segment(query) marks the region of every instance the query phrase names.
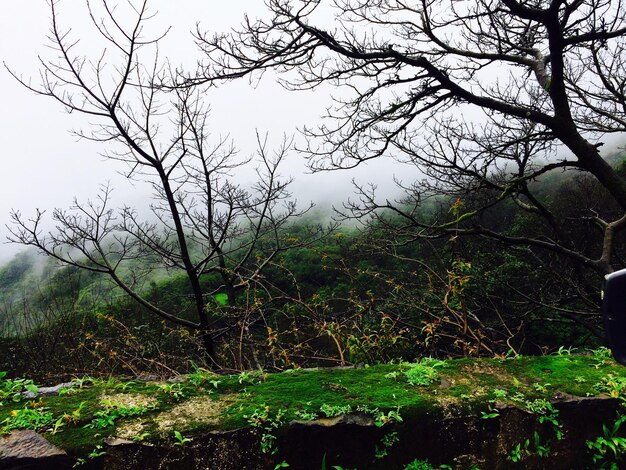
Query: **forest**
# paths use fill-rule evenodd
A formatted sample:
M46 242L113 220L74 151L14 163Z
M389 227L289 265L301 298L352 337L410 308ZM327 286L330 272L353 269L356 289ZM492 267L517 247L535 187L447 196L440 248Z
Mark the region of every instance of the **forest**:
M5 63L16 84L81 119L74 135L97 145L101 156L131 183L148 189L151 197L136 206L117 198L110 182L62 207L11 211L6 240L24 249L0 268L0 433L17 439L20 431L37 431L62 448L62 464L98 468L145 468L142 459L156 459L151 468L406 468L519 468L574 467L618 468L626 449L623 429L626 380L620 367L610 358L601 310L603 280L626 266L626 10L620 0L382 1L266 0L264 17L247 16L225 32L206 31L199 23L189 37L199 56L191 68L159 54L171 27L153 27L157 12L150 0L86 2L85 25L68 22L67 0L51 0L47 52L40 55L36 79ZM269 78L292 93L328 93L332 103L316 123L307 123L276 145L264 130L250 130L256 147L246 156L228 136L215 135L208 91L247 81L252 87ZM328 209L296 200L298 179L284 170L295 154L315 173L348 172L376 160L413 169L394 179L395 197L380 191L374 173L369 183L353 182L354 196ZM342 428L362 432L367 451L351 444L341 449ZM238 449L258 449L243 463ZM411 443L417 429L422 435L420 446ZM444 441L428 441L443 432Z
M217 355L211 359L205 355L199 334L155 316L128 296L105 275L59 264L25 250L0 269L2 313L0 320L3 336L0 368L28 376L65 378L80 374L161 375L189 372L193 364L233 371L256 370L284 370L290 368L385 363L395 359L478 357L549 354L561 347L597 348L604 340L600 303L601 275L538 249L518 248L484 237L458 237L453 234L426 240L414 240L400 217L389 211L361 226L332 223L328 214L309 213L283 227L278 237L297 245L276 255L265 269L262 277L238 288L231 302L222 278L216 273L202 279L204 291L211 293L205 306L215 333ZM596 210L604 218L617 211L606 191L590 178L577 172L567 172L534 182L533 191L549 209L571 222L567 230L577 249L592 256L602 234L592 224L580 225L580 215ZM145 298L162 310L179 312L182 318L193 319L193 296L185 275L165 268L149 269L149 259L139 258L124 268ZM481 215L492 230L515 236L537 232L539 221L511 202ZM457 207L470 212L475 201L440 197L415 214L423 221L458 219ZM253 270L255 261L268 258L273 243L260 238L248 269ZM626 155L616 151L608 160L624 175ZM614 256L623 260L624 241L621 235ZM475 194L477 201L487 196Z

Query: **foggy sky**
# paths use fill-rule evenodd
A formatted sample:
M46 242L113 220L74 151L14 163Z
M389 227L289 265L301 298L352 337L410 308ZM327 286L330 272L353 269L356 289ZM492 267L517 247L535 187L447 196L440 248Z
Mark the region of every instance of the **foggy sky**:
M143 205L149 195L149 189L143 184L131 185L115 172L123 169L113 162L104 160L99 154L104 149L101 144L79 140L70 133L72 129L89 129L89 119L76 113L70 115L56 102L50 98L35 95L21 86L1 67L0 72L0 157L2 164L0 180L0 263L23 247L5 244L10 209L18 209L25 215L32 214L35 208L51 210L55 207L67 207L75 196L82 200L96 195L98 185L110 180L115 188L113 204ZM271 142L278 145L283 134L293 135L298 127L314 125L330 103L330 98L323 93L289 92L281 88L272 77L265 77L255 89L244 80L207 91L206 96L212 107L213 136L230 135L245 156L255 149L255 130L269 133ZM225 2L214 0L155 0L150 3L159 13L152 26L157 28L171 26L172 30L160 45L161 55L166 55L173 64L192 64L200 57L190 33L198 21L206 31L223 31L239 24L245 12L252 17L265 14L262 1ZM18 2L4 2L0 11L0 59L24 78L32 77L33 84L38 83L38 55L49 58L55 55L47 46L50 17L49 6L45 0L25 0ZM292 190L302 205L313 199L322 210L345 199L352 193L350 180L355 177L360 183L375 179L384 194L393 194L392 176L398 169L388 160L380 160L356 170L317 174L308 174L302 156L292 152L281 173L296 177ZM101 47L93 30L85 27L89 23L84 0L62 0L59 5L59 20L63 26L73 28L74 37L81 38L81 50L99 55Z

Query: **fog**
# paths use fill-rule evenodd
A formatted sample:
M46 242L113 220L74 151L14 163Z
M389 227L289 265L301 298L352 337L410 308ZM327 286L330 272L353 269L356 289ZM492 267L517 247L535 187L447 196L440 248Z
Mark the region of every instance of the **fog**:
M74 129L89 129L90 121L83 115L69 114L51 98L36 95L22 86L2 67L0 71L0 125L2 140L0 155L2 161L0 211L0 263L24 247L5 243L11 208L25 215L32 214L36 208L51 210L55 207L67 207L75 196L82 200L96 195L99 185L108 181L115 187L113 204L145 206L150 196L149 187L140 183L132 184L119 174L119 162L108 161L99 155L105 150L104 145L79 139L70 132ZM206 99L211 105L212 133L215 137L229 135L243 155L252 154L256 145L256 131L269 134L270 142L278 146L284 134L297 136L297 127L314 125L330 104L330 90L311 92L287 92L268 74L254 87L244 80L206 91ZM263 2L228 2L185 0L174 2L159 0L150 3L159 13L151 23L152 31L163 31L171 25L171 30L160 45L160 54L174 65L192 66L200 56L190 33L198 22L206 31L222 31L238 25L245 13L252 17L265 14ZM47 39L50 22L50 8L45 0L28 0L21 2L4 2L0 19L0 57L7 66L26 80L32 79L33 86L38 83L40 66L38 56L45 58L55 57ZM353 178L362 183L375 179L382 195L391 196L396 192L392 179L397 172L407 178L407 170L387 160L380 160L349 171L310 174L302 156L292 151L282 170L282 175L295 177L292 192L303 205L312 200L321 212L330 211L332 204L339 204L351 195ZM97 56L103 48L89 22L84 0L62 0L59 4L59 20L64 28L72 27L74 39L81 38L80 52ZM240 175L243 180L250 178L249 173Z

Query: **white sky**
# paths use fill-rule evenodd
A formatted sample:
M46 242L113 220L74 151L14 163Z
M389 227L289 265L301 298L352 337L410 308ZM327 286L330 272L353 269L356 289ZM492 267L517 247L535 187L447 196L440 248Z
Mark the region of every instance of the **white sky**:
M99 156L102 144L80 141L69 132L73 129L89 127L85 117L66 113L58 103L49 98L35 95L21 86L1 67L0 75L0 262L22 247L5 244L10 209L18 209L25 215L32 214L35 208L48 209L68 206L75 195L83 199L95 195L99 184L111 180L116 188L115 202L142 205L149 191L141 185L131 186L115 173L118 165ZM297 127L314 124L330 101L324 93L287 92L266 76L255 90L245 81L228 84L206 94L213 110L214 134L230 134L245 155L254 150L255 129L270 133L271 140L278 144L283 134L293 134ZM172 63L193 63L200 56L189 32L199 21L205 30L221 31L238 25L245 11L251 16L264 15L264 3L259 0L241 0L237 2L210 0L153 0L151 6L159 11L155 26L172 26L172 31L160 46L162 55L167 55ZM50 16L49 7L45 0L4 1L0 9L0 60L25 78L32 77L34 84L38 79L38 55L50 57L51 51L46 47ZM315 200L322 209L345 199L351 194L350 179L355 178L361 182L375 179L380 186L389 187L394 170L389 161L379 161L354 171L306 175L302 157L293 153L281 173L293 175L296 179L292 189L300 202ZM61 0L59 19L62 25L73 28L76 38L87 32L83 27L89 23L84 0ZM82 40L82 49L99 53L100 45L94 42L95 35L86 35Z

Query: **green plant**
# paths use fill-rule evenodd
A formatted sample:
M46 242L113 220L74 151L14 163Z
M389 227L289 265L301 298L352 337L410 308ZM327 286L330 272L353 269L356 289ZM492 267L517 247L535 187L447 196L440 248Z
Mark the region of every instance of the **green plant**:
M493 389L493 391L492 392L495 399L503 399L507 397L507 391L502 389Z
M525 400L523 404L526 409L530 412L534 414L544 415L550 412L554 412L555 411L552 405L548 400L544 399L536 399L534 400Z
M176 440L175 445L178 446L182 447L187 443L192 441L192 439L190 438L183 437L180 431L175 430L174 432L174 436Z
M285 461L283 461L275 465L274 470L277 470L281 468L286 468L291 466Z
M85 400L79 404L78 408L69 413L64 414L63 418L67 421L73 422L75 423L79 421L81 419L82 411L86 405L86 404Z
M95 412L92 421L84 426L86 428L92 428L103 429L114 425L119 418L123 418L141 415L147 412L150 408L143 406L136 406L128 407L121 405L108 403L104 402L104 409Z
M246 384L253 385L259 382L263 378L264 374L262 371L242 371L238 376L238 380L239 384Z
M480 419L494 419L500 416L499 412L496 408L490 407L487 412L483 411L479 412L481 413Z
M556 351L556 355L561 356L566 356L564 355L570 356L577 348L570 346L571 347L560 346L558 350Z
M263 453L272 455L276 454L278 450L275 445L276 436L275 435L276 430L282 427L285 410L279 409L274 416L271 415L270 408L266 405L261 405L264 407L255 409L250 416L243 416L247 418L249 425L256 428L261 431L261 449Z
M517 463L523 460L526 456L531 455L530 448L530 440L526 439L523 444L519 443L514 447L509 456L509 458L512 462Z
M388 455L389 451L393 445L399 441L398 432L392 432L384 435L381 439L380 443L376 446L375 451L375 455L374 453L376 459L380 459L384 458Z
M33 408L25 407L25 408L11 411L10 416L1 422L0 423L0 429L7 431L15 429L26 429L39 430L47 427L53 424L54 422L53 414L46 408Z
M31 379L6 379L7 372L3 371L0 371L0 406L3 406L3 401L9 398L14 402L18 402L22 400L24 391L29 391L35 395L38 393L39 389Z
M535 451L539 457L543 458L547 457L550 453L550 448L547 444L547 443L542 442L542 441L539 434L536 430L534 433L534 439Z
M546 400L540 399L530 401L527 400L523 402L528 411L539 414L539 424L548 424L553 431L557 440L563 439L562 426L558 420L558 410L554 409L551 403ZM548 457L550 453L550 440L543 441L539 432L535 431L532 440L527 439L522 443L518 443L512 450L509 456L509 460L516 463L521 461L526 457L535 454L542 458Z
M73 378L72 381L76 386L81 389L88 385L93 385L96 381L97 380L92 377L88 376L84 376L79 378L77 377Z
M185 391L182 384L177 382L173 383L166 383L158 384L158 388L165 394L177 401L182 399L186 396Z
M545 413L539 417L539 422L542 424L549 424L552 428L555 434L555 437L559 440L563 439L562 424L558 420L558 410L554 409L550 403L550 406L546 408Z
M321 470L327 470L326 458L326 454L324 454L322 458L321 466ZM334 470L351 470L338 465L335 465L331 467Z
M625 400L626 390L626 377L617 377L610 374L603 378L601 382L595 384L594 387L597 390L601 392L607 393L613 398L620 398L621 400Z
M327 417L330 418L335 417L341 415L348 414L352 412L352 407L349 405L332 405L324 404L320 407L320 411Z
M309 411L303 410L296 410L294 414L298 418L305 421L312 421L316 419L317 419L317 413Z
M204 368L198 367L194 362L190 362L194 371L188 375L187 381L192 385L197 387L208 383L212 384L214 388L217 388L220 383L220 379L219 381L216 374Z
M439 467L435 467L427 460L421 460L415 459L404 467L404 470L437 470L435 469L444 470L453 470L449 465L440 465Z
M48 431L49 432L53 435L58 434L56 433L61 432L66 423L65 416L61 416L54 422L52 426Z
M610 349L602 346L595 349L591 350L590 351L594 357L601 359L612 359L612 353Z
M537 383L533 383L532 385L535 390L540 393L547 393L548 391L548 387L552 386L551 385L550 383L543 384Z
M423 358L415 363L409 365L408 369L404 373L407 378L407 380L411 385L422 386L426 386L430 384L439 377L439 375L436 369L444 365L444 361L437 360L430 358Z
M93 459L100 457L105 454L106 454L106 451L102 451L103 447L102 445L98 445L88 454L88 458Z
M601 465L601 468L605 468L609 464L614 464L621 461L623 456L626 452L626 438L618 436L621 426L626 420L626 415L619 415L611 426L603 425L603 435L596 438L595 440L586 442L587 446L593 453L593 458L594 464ZM617 468L617 465L611 465L611 468Z
M389 411L388 413L378 411L375 415L375 423L374 423L377 427L381 427L387 424L398 422L398 423L403 421L399 413L399 407L398 409Z
M150 436L150 433L148 432L144 432L132 437L132 439L135 442L141 442L143 441Z

